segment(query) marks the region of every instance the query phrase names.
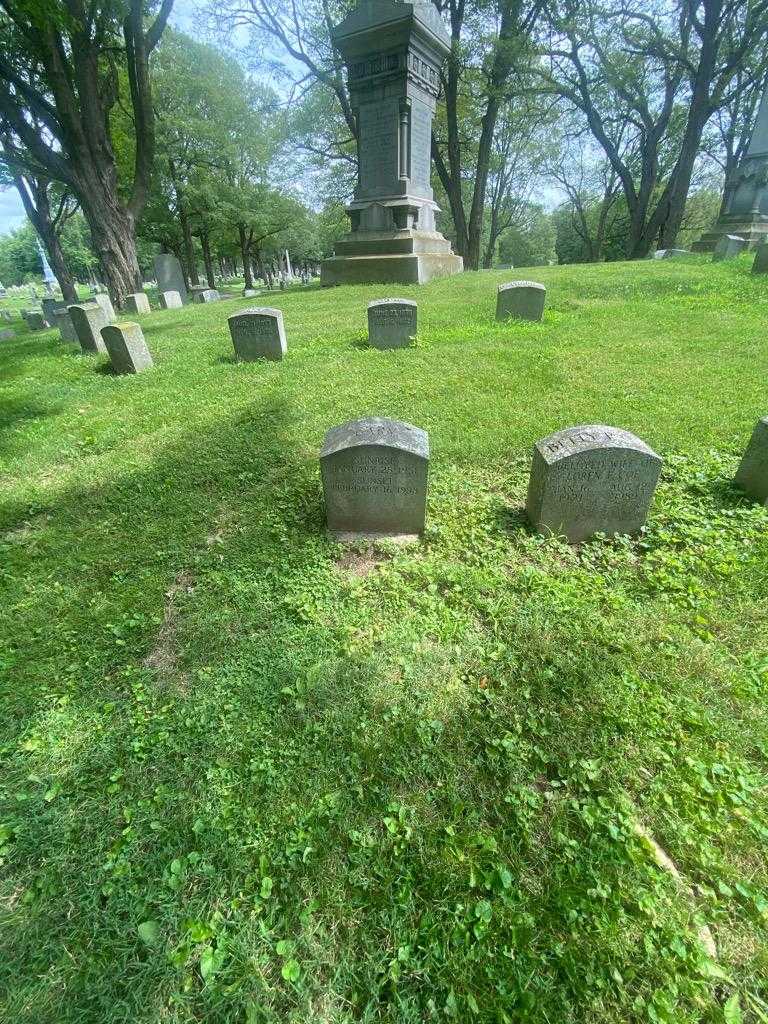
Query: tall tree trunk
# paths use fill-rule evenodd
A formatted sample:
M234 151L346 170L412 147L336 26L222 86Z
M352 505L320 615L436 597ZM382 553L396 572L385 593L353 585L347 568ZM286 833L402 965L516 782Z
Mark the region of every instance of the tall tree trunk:
M212 289L216 288L214 269L210 246L210 237L208 231L202 230L199 235L201 243L208 286Z
M241 254L243 265L244 287L249 289L253 288L253 279L251 270L250 255L250 249L252 242L252 231L249 237L244 224L238 225L238 232Z
M200 285L196 262L196 257L187 204L183 186L179 180L177 170L173 160L169 160L169 168L171 180L176 194L179 220L182 230L182 235L189 278L193 285Z
M59 236L52 218L48 191L49 182L44 179L30 175L26 177L19 172L13 174L14 182L28 217L36 231L46 252L64 300L70 303L77 303L78 299L74 278L67 265L61 245Z
M128 295L142 290L142 278L138 261L133 217L121 202L117 194L112 195L106 187L102 189L94 189L82 203L82 208L90 229L91 237L101 268L103 280L116 307L121 309Z

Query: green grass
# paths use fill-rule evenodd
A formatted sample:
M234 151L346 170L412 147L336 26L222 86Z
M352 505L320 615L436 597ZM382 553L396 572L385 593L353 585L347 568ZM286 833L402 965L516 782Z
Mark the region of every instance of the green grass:
M536 269L550 293L540 325L496 325L494 288L511 273L471 274L418 289L370 287L276 292L263 300L284 310L290 352L284 364L234 364L225 317L253 299L151 314L142 321L156 368L136 377L117 377L50 331L0 343L0 682L3 711L0 745L0 1020L9 1024L251 1024L456 1021L489 1024L768 1021L768 511L747 501L729 483L756 420L768 410L768 279L752 277L746 259L713 266L706 260ZM530 534L523 512L531 445L553 429L593 421L637 432L666 459L645 536L570 547ZM432 453L427 535L416 548L346 551L326 540L317 456L326 429L366 413L399 417L429 430ZM364 348L366 301L394 292L420 300L419 345L411 351L377 352ZM679 882L659 866L640 826L662 846L682 874ZM718 947L714 960L699 941L706 923Z

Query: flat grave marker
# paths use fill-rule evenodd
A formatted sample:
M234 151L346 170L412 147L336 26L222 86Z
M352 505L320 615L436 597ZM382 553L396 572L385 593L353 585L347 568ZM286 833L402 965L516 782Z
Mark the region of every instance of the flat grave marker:
M733 235L725 235L720 240L715 247L712 258L713 262L718 262L734 258L741 254L747 247L747 241L739 236Z

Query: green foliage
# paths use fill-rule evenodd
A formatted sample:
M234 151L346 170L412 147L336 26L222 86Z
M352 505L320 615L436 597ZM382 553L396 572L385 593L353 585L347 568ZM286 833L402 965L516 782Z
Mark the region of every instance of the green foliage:
M740 452L765 405L764 280L751 275L748 258L717 266L695 256L688 262L538 268L549 301L543 324L496 324L493 298L504 273L469 274L402 292L420 301L419 348L382 353L358 345L367 303L391 288L289 289L270 298L285 314L290 353L282 364L234 364L225 318L249 300L151 314L141 322L157 365L132 379L108 374L101 358L78 356L49 332L1 344L0 662L4 707L0 737L0 898L8 936L0 963L3 1015L15 1024L277 1024L456 1021L508 1024L762 1023L768 998L768 657L768 511L749 502L730 483ZM666 457L663 477L644 536L572 547L529 533L523 512L532 442L559 426L588 422L614 423L637 432ZM316 454L328 427L366 413L396 416L429 428L432 452L428 531L417 546L341 549L326 537ZM661 868L638 824L661 844L681 872L683 885ZM699 943L703 923L717 940L716 962Z
M40 279L42 275L37 235L29 223L25 222L22 226L0 237L0 281L7 285L16 285ZM88 280L89 272L98 265L91 247L90 235L84 218L78 213L68 220L62 231L61 242L65 258L73 274L81 280Z

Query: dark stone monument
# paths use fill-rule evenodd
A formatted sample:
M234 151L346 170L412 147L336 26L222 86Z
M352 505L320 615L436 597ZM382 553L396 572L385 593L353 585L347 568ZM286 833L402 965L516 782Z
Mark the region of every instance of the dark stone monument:
M461 272L464 261L452 253L450 243L436 228L435 216L438 211L431 186L431 132L440 82L439 71L450 49L450 38L437 10L431 2L403 2L399 0L358 0L357 6L333 31L333 39L346 64L351 103L358 125L358 182L353 201L347 208L352 231L336 244L334 257L322 262L321 285L385 282L422 284L433 278Z
M66 308L55 311L53 315L52 326L59 329L61 340L67 342L76 342L78 338L68 310Z
M47 296L41 300L41 305L44 317L49 324L53 324L54 320L54 314L59 311L66 311L66 303Z
M75 331L82 350L84 354L106 353L106 347L101 335L101 329L109 324L109 319L101 306L95 302L86 304L69 306L68 311Z
M516 281L498 286L496 320L503 321L509 319L519 319L533 321L541 321L543 314L546 296L546 287L540 283L529 281Z
M108 325L102 328L101 335L115 372L121 374L134 374L152 366L153 361L145 342L142 330L138 324L130 322L122 322L114 325Z
M168 309L179 308L183 306L182 298L177 291L167 291L159 293L159 300L161 309Z
M388 349L406 347L412 344L417 331L417 323L418 307L415 301L404 299L390 298L371 302L368 306L368 328L370 345L378 349Z
M328 527L331 534L341 539L371 536L410 537L422 534L425 525L429 454L428 434L421 429L396 420L380 418L369 418L350 422L330 430L325 439L320 458Z
M768 241L760 244L757 248L753 265L753 273L759 274L768 273Z
M743 238L733 235L725 235L720 238L715 247L712 258L713 262L718 262L735 258L743 252L747 247L747 241Z
M287 350L282 311L278 309L253 307L228 317L228 323L236 356L240 361L253 361L264 359L277 361L282 360Z
M183 304L187 302L187 289L180 261L173 255L166 252L155 257L154 264L158 292L176 291L180 295Z
M768 416L758 421L740 465L735 478L735 483L753 498L759 502L768 506Z
M148 296L143 292L128 295L125 300L124 309L128 312L140 315L150 313L151 309Z
M527 502L528 517L538 532L564 536L570 543L579 543L598 533L613 535L638 533L644 525L660 474L663 460L641 440L627 431L603 425L591 425L564 429L537 442L535 446Z

